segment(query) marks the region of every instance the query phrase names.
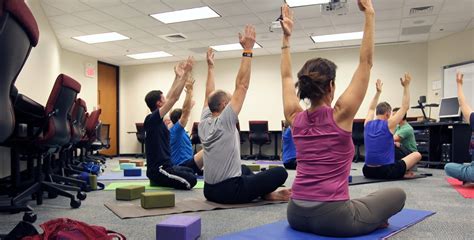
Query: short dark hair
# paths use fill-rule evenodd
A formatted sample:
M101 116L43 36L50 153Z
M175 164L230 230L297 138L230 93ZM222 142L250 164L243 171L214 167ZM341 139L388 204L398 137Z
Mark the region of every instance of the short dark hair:
M379 103L376 107L376 115L382 115L387 113L391 111L392 108L391 107L389 103L385 102L383 102Z
M221 90L217 90L217 91L210 95L208 101L208 105L211 112L214 112L212 113L223 111L220 108L221 103L223 102L226 97L227 99L227 94L226 92Z
M148 107L152 112L156 110L156 102L160 100L161 100L163 92L159 90L152 90L154 91L150 91L145 97L145 101Z
M391 111L396 112L397 112L401 109L398 107L395 108ZM403 118L403 120L407 120L407 114L406 112Z
M324 97L327 94L330 84L334 84L336 76L336 72L337 66L331 61L327 59L321 58L315 58L307 61L298 73L298 80L295 86L298 88L297 95L301 100L305 99L309 99L311 101L318 101Z
M175 123L178 122L181 117L182 113L182 109L178 108L176 109L174 109L170 114L170 118L173 124L177 124Z

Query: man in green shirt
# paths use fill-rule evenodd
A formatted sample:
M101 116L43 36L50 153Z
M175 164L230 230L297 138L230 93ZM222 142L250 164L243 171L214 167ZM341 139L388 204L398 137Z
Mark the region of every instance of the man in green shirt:
M407 116L406 113L403 119L398 125L395 130L394 136L394 140L396 148L395 149L395 153L396 159L401 159L409 154L414 152L418 152L413 128L407 121ZM393 115L400 109L398 108L393 108Z

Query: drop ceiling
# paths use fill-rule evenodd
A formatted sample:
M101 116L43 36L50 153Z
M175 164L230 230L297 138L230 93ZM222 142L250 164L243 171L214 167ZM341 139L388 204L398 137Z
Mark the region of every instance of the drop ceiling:
M257 30L257 42L263 47L254 51L256 56L263 55L280 54L281 30L269 32L269 26L280 14L280 7L283 1L277 0L73 0L41 0L42 6L61 45L65 49L87 55L112 64L125 65L175 61L183 59L189 55L194 55L197 60L203 60L205 56L204 51L208 46L234 43L238 42L237 33L247 24L254 24ZM424 42L441 38L459 32L474 28L474 0L373 0L376 11L376 43L381 44L385 43L389 44L417 42ZM317 49L346 47L360 44L360 40L315 44L309 36L361 31L363 27L364 16L358 9L356 0L348 0L348 12L344 15L322 15L319 6L309 6L294 8L295 16L295 27L292 39L292 52L303 52ZM203 6L208 6L223 17L217 18L169 24L163 24L148 15ZM117 32L129 37L129 40L95 44L86 44L71 38L82 35L103 33L106 32ZM173 57L143 60L134 60L124 55L162 51L170 53ZM174 43L168 42L159 36L176 33L184 34L188 40ZM409 13L413 7L433 6L432 11L414 16ZM241 51L216 52L216 58L226 58L239 57Z

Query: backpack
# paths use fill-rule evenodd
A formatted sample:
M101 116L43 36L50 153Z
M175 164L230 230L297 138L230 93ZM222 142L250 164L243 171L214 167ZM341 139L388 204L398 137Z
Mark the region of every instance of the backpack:
M44 230L43 234L39 234L34 236L30 236L22 238L22 240L93 240L126 240L126 237L119 233L108 230L103 227L99 226L89 225L83 222L78 221L66 218L58 218L45 222L39 226Z
M82 162L83 171L96 175L100 175L103 171L100 164L98 164L91 162L84 162L83 164Z

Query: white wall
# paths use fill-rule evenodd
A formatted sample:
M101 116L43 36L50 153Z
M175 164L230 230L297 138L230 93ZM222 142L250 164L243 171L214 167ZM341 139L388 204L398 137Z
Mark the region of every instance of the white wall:
M467 31L449 36L438 40L432 41L428 43L428 53L427 62L428 66L427 73L427 101L430 103L439 103L442 96L442 89L434 91L432 89L432 83L435 81L443 81L443 66L454 64L467 61L474 60L474 29L472 29ZM433 108L432 114L432 118L438 119L439 108ZM454 84L456 80L452 79L445 82L448 83ZM465 92L466 96L473 93Z
M139 145L134 134L127 134L126 132L135 130L135 122L142 122L148 111L143 98L149 90L161 89L166 93L171 85L174 78L173 67L175 63L162 63L121 67L120 95L121 99L120 115L121 127L120 137L121 141L120 153L130 153L139 152ZM400 105L402 90L398 79L406 70L412 73L414 80L412 86L413 104L419 95L426 95L426 69L427 43L414 44L376 47L375 62L372 77L373 84L377 78L383 78L385 90L381 98L382 101L389 101L394 106ZM253 57L251 84L243 109L239 116L242 130L248 130L248 120L268 120L270 130L281 129L280 122L283 118L280 71L279 69L280 55ZM335 62L338 66L336 81L336 96L340 95L348 85L358 64L359 50L355 48L329 51L322 51L293 54L294 77L306 60L316 57L325 57ZM224 59L216 61L216 88L232 91L241 59ZM193 121L199 121L200 112L203 104L207 67L205 62L198 62L194 68L196 105L192 112L188 127L189 131ZM364 118L371 98L375 92L371 82L367 96L357 116L359 118ZM183 95L175 107L181 107L184 99ZM417 111L410 115L420 115Z
M77 81L81 84L81 91L77 97L84 99L87 104L87 109L89 112L93 110L93 107L97 106L97 89L98 85L97 80L97 59L66 50L62 50L61 55L61 72L71 77ZM96 72L95 76L91 78L85 76L85 63L91 63L95 66Z

